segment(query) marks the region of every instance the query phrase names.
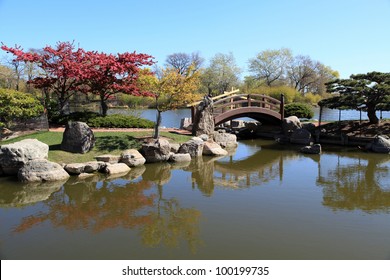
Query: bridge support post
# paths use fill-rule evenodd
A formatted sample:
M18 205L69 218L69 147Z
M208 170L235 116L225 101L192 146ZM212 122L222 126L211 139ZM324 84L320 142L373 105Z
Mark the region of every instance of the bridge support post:
M280 110L281 120L285 119L284 118L284 94L281 94L280 99L280 103L281 101L280 106Z

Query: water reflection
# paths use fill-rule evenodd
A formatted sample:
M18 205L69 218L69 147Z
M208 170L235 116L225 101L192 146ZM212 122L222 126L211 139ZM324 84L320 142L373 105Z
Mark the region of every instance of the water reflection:
M390 212L390 195L389 168L388 164L386 165L390 160L388 156L384 155L362 154L349 155L348 157L340 155L333 155L336 159L332 167L327 167L321 168L321 164L319 164L319 173L317 181L318 185L323 187L323 204L335 210L352 210L359 209L368 212L375 212L379 211Z
M74 240L75 236L92 240L89 251L103 243L117 249L126 246L133 248L135 252L126 252L121 255L112 248L112 257L141 258L165 257L168 250L171 258L233 258L237 256L256 259L263 258L295 258L298 248L305 248L309 254L298 255L303 258L338 258L341 250L336 253L327 251L336 240L341 240L336 246L355 253L356 245L350 236L355 235L362 239L371 237L370 227L374 216L378 219L374 224L384 235L390 227L386 213L390 212L389 156L347 151L331 152L328 147L322 155L304 155L297 152L297 147L282 146L266 141L242 141L237 149L224 158L202 157L183 164L158 163L132 169L127 175L116 178L98 175L82 179L73 177L64 184L44 185L29 187L12 182L0 181L0 208L19 208L13 212L18 218L11 219L10 211L0 209L7 222L7 230L4 226L1 238L12 244L7 249L8 255L18 248L20 240L33 240L40 228L45 232L43 236L57 240L60 232L62 241L83 242ZM237 236L246 236L236 245ZM364 243L360 242L363 251L368 250ZM360 215L360 210L373 215ZM28 250L28 245L19 251ZM361 230L356 234L355 228ZM41 254L34 251L32 255Z
M61 192L53 193L49 200L44 201L48 209L23 218L21 223L14 229L14 233L21 233L45 222L50 222L53 227L60 227L70 230L87 230L96 233L112 228L138 229L144 245L154 247L160 245L171 247L177 247L181 240L186 241L191 251L195 254L197 247L202 243L199 239L199 220L202 212L193 208L183 208L175 198L165 199L161 187L170 179L170 164L155 166L158 167L148 174L146 167L134 168L124 177L117 179L102 178L102 176L95 176L79 180L75 177L68 181ZM154 192L153 184L157 185L158 193ZM146 175L147 179L139 177Z
M0 207L19 207L36 203L42 201L47 200L54 192L59 191L64 183L62 181L46 183L34 183L24 184L17 182L9 181L9 177L2 180L0 190Z

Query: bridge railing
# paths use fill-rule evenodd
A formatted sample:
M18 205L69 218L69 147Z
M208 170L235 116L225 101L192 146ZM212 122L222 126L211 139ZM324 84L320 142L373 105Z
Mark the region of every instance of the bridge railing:
M282 118L284 117L284 98L281 94L281 100L279 100L269 96L260 94L236 94L238 95L233 95L219 100L214 103L214 115L218 115L231 110L244 107L259 107L278 112L280 113Z

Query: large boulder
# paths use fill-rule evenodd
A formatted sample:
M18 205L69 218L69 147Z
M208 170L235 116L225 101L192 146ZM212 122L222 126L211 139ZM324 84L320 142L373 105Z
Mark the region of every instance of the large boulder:
M218 144L223 148L229 149L234 148L238 146L237 139L236 135L227 133L226 132L214 131L213 134L214 141Z
M386 136L382 136L378 135L380 136L376 136L371 143L367 144L366 149L370 150L377 153L390 153L390 141L388 137Z
M198 137L192 137L190 140L182 144L179 149L178 153L182 153L183 154L187 153L190 154L191 157L194 157L201 156L203 152L204 141Z
M58 181L67 180L70 176L62 167L62 166L57 163L51 162L45 159L34 159L27 162L18 172L18 177L19 181L24 182L39 182L54 181Z
M302 125L298 117L294 116L289 116L291 117L284 118L282 122L282 130L285 135L289 135L290 134L296 130L302 128Z
M161 139L151 139L142 145L141 152L141 153L144 157L145 158L147 163L158 162L162 162L167 161L170 157L171 149L169 141L159 138Z
M213 101L211 97L207 95L204 98L197 107L193 122L192 130L192 134L198 136L203 134L210 135L213 133L215 127L213 109Z
M312 138L311 134L308 130L301 128L302 129L297 129L293 131L290 137L290 143L297 144L308 145L312 142Z
M69 122L66 126L65 130L63 134L63 139L61 145L61 149L65 151L76 153L85 153L91 150L95 144L95 138L92 130L86 123L82 122Z
M220 145L213 141L209 141L211 140L204 142L203 153L203 155L214 156L225 156L229 153L227 151L223 149Z
M133 167L143 165L146 161L146 160L139 151L138 151L134 149L129 149L124 151L123 151L121 155L120 162L127 164L129 167Z
M34 159L47 159L48 155L49 148L47 144L41 142L35 139L26 139L10 144L2 145L0 148L0 168L5 175L16 175L21 167L27 162Z

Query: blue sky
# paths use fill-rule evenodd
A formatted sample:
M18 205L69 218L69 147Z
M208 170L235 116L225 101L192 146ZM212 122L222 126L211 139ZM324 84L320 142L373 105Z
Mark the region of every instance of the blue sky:
M290 48L294 55L307 55L340 72L342 79L352 74L374 71L390 72L390 0L310 0L241 0L237 1L219 0L199 0L193 1L159 0L68 0L64 1L46 0L0 0L0 41L7 45L21 45L24 49L39 48L61 41L74 41L84 49L115 53L119 52L134 51L153 55L160 64L164 63L167 55L177 52L189 53L197 51L208 60L217 53L227 53L232 52L238 65L246 71L248 60L263 50L269 49Z

